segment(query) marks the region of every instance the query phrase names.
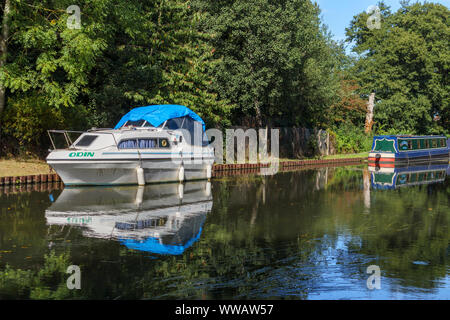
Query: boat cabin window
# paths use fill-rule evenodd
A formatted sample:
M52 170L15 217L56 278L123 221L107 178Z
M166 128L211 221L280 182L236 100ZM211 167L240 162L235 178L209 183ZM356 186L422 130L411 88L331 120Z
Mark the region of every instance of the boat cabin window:
M409 140L404 139L406 140L399 140L399 146L400 150L412 150L412 140L408 139Z
M414 150L425 149L438 148L444 147L448 146L445 139L442 139L438 138L440 139L399 139L398 141L399 149L402 150Z
M139 139L129 139L120 141L118 145L118 149L145 149L166 148L170 148L170 144L168 139L164 138L141 138Z
M159 147L160 148L168 148L170 147L168 139L166 139L160 138L159 140L158 138L159 144L158 143Z
M136 139L131 139L129 140L122 140L118 145L118 149L137 149L137 144Z
M432 146L433 148L437 148L438 147L437 142L436 138L435 140L434 138L432 141Z
M142 127L143 125L145 126L149 126L149 125L145 120L141 120L135 121L128 120L123 126L124 127Z
M87 147L92 144L92 142L96 140L98 136L96 135L86 135L82 137L76 144L77 147Z
M155 138L151 139L138 139L138 144L140 149L155 148L157 147L157 139Z
M426 146L426 141L423 139L418 140L420 141L420 149L424 149L428 148Z

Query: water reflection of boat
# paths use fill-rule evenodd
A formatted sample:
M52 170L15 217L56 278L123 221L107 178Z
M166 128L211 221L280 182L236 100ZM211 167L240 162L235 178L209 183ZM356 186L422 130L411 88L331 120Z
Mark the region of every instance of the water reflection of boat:
M369 166L369 170L371 173L371 184L373 189L394 189L399 187L419 185L444 182L450 168L449 163L429 162L427 163L419 163L413 166L397 166L390 168Z
M117 239L128 248L161 254L180 254L199 239L206 216L212 207L211 183L204 181L199 181L183 184L167 184L140 186L109 187L65 188L58 198L45 212L48 225L76 226L82 228L83 236L107 239Z

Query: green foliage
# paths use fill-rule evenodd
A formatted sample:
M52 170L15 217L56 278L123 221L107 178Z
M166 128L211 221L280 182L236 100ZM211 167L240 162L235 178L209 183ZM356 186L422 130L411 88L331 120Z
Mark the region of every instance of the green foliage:
M77 3L81 10L81 29L67 29L69 0L20 1L11 0L11 11L8 22L10 34L6 64L0 70L0 84L6 88L6 108L0 116L2 153L46 150L49 144L45 130L52 128L85 129L90 126L109 127L132 108L152 104L183 104L193 109L211 126L225 127L234 124L252 126L300 126L310 128L344 127L338 131L344 134L350 122L356 129L364 126L365 102L371 92L376 91L374 129L379 132L420 133L424 134L449 132L450 106L448 74L450 61L449 46L450 33L448 8L438 4L402 3L402 7L394 14L381 2L382 29L368 30L366 12L355 16L347 30L347 40L353 43L357 58L346 56L343 43L336 43L320 20L320 8L310 0L252 1L246 0L220 1L147 0L131 2L123 0L82 0ZM360 150L364 145L355 128L351 138L338 137L341 150Z
M10 265L6 265L5 269L0 272L0 296L4 299L65 299L74 297L74 291L68 289L66 283L67 274L66 273L67 268L70 264L69 259L67 252L57 256L53 250L50 254L44 256L44 266L38 271L31 270L13 269Z
M341 154L350 153L356 153L365 152L370 150L372 145L373 136L364 134L364 128L359 128L354 126L350 124L345 124L333 130L330 130L330 135L334 136L332 138L335 143L337 153Z
M362 13L354 17L347 31L347 39L355 44L353 51L358 54L359 58L355 64L353 74L360 84L362 94L367 95L371 92L376 92L375 121L379 127L383 127L387 130L395 129L404 132L423 134L448 133L450 128L450 103L448 74L450 65L449 42L450 37L449 10L446 6L432 3L421 4L417 3L402 2L402 6L397 12L391 13L388 7L383 3L378 4L381 10L381 29L369 30L367 26L368 13Z
M7 150L2 151L14 154L21 154L28 150L38 155L42 150L42 146L49 146L49 140L46 130L53 129L62 129L66 128L83 129L88 125L89 111L82 106L64 107L56 108L48 105L44 96L30 96L23 93L21 97L13 98L9 99L9 104L3 116L2 127L2 135L8 139L9 143L4 145L4 147L9 146Z
M337 93L337 101L331 106L327 112L328 118L328 123L330 127L336 127L348 123L356 127L364 127L365 123L365 118L367 107L367 102L363 100L358 92L359 88L355 81L346 79L344 75L341 74L340 89Z
M8 51L7 64L0 71L0 80L13 96L17 94L19 98L23 93L38 92L39 96L45 97L48 105L56 108L74 106L79 96L83 93L88 92L89 74L93 69L106 46L106 41L97 30L103 28L101 16L92 18L87 14L83 16L83 29L68 29L66 24L68 16L64 9L69 6L68 1L31 1L26 2L12 1L12 12L10 16L10 31L12 35L8 43ZM97 8L109 1L98 2Z
M215 50L215 54L221 59L212 70L213 84L220 97L228 100L237 106L233 114L233 122L241 124L254 125L270 124L287 126L300 125L311 127L319 126L326 122L325 108L329 106L333 100L339 84L334 69L339 66L337 55L340 48L331 41L319 18L319 9L311 1L287 0L274 2L266 0L251 1L247 0L229 1L199 1L194 1L195 6L208 14L204 24L205 31L215 35L211 42Z
M104 123L98 125L105 126L107 122L115 122L132 107L153 104L181 104L190 107L202 117L210 125L229 125L229 113L232 106L224 100L219 100L216 93L211 89L211 79L208 75L208 71L217 62L213 55L213 48L207 43L210 36L198 30L198 25L203 19L203 15L192 10L187 2L176 0L167 1L143 1L131 4L127 1L120 1L112 6L113 10L110 14L111 23L117 25L109 40L105 55L100 62L101 68L96 68L93 83L94 89L89 102Z
M51 1L11 1L11 13L9 23L11 37L8 42L7 64L0 69L0 83L7 88L7 110L0 116L4 122L2 126L2 142L8 141L11 150L16 145L25 146L29 149L47 149L46 128L84 129L89 125L100 127L110 127L125 113L134 107L160 103L182 104L194 109L209 125L220 126L230 125L229 116L232 105L225 100L220 100L211 87L211 77L207 74L217 61L213 54L214 50L208 42L210 35L200 31L198 27L203 18L202 14L191 9L189 3L179 0L140 1L136 2L104 0L97 1L85 0L77 3L81 10L81 29L67 29L67 7L73 3L65 0Z

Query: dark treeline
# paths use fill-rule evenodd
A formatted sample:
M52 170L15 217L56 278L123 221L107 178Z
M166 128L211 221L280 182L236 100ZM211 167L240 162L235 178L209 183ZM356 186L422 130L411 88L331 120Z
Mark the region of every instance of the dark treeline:
M291 126L327 129L336 136L339 152L364 151L371 136L364 134L367 101L370 93L375 93L374 133L449 133L449 91L448 74L450 62L449 48L450 30L448 8L437 3L411 4L405 1L396 13L380 2L381 26L375 29L368 27L369 14L363 12L349 21L346 43L336 43L321 19L319 6L309 0L194 0L190 1L174 0L79 0L76 4L80 9L79 21L75 11L66 10L75 3L71 0L3 0L1 5L2 29L0 43L0 89L1 153L15 155L27 153L42 154L49 146L46 129L84 129L92 127L111 127L131 108L153 104L183 104L197 112L207 123L208 127L224 127L232 125L257 126ZM345 45L351 46L354 54L346 55ZM80 23L80 28L73 28L70 22Z

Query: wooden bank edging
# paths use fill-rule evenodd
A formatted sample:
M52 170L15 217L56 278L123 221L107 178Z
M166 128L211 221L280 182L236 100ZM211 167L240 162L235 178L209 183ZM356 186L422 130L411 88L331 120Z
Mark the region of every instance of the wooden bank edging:
M365 158L360 158L352 158L332 159L310 160L282 161L279 162L279 171L290 171L298 169L303 167L308 168L332 166L351 165L358 164L368 160L364 157ZM256 173L260 172L260 168L270 168L270 164L266 163L267 164L258 163L254 164L248 163L243 164L216 164L213 166L212 175L214 177L218 177L231 175Z
M16 176L12 176L0 177L0 185L16 185L35 184L46 183L61 182L61 180L58 174L54 173L50 174L40 174L36 175Z
M0 186L19 185L38 184L58 182L62 182L58 174L54 173L52 174L44 174L20 176L12 176L0 177ZM283 161L279 162L279 167L282 169L296 168L301 167L323 165L328 164L332 165L347 164L353 164L360 163L366 160L366 158L345 158L343 159L301 160L293 161ZM270 163L246 163L242 164L214 164L212 172L212 177L221 176L220 172L231 171L236 171L244 173L250 173L259 171L259 169L270 167Z

